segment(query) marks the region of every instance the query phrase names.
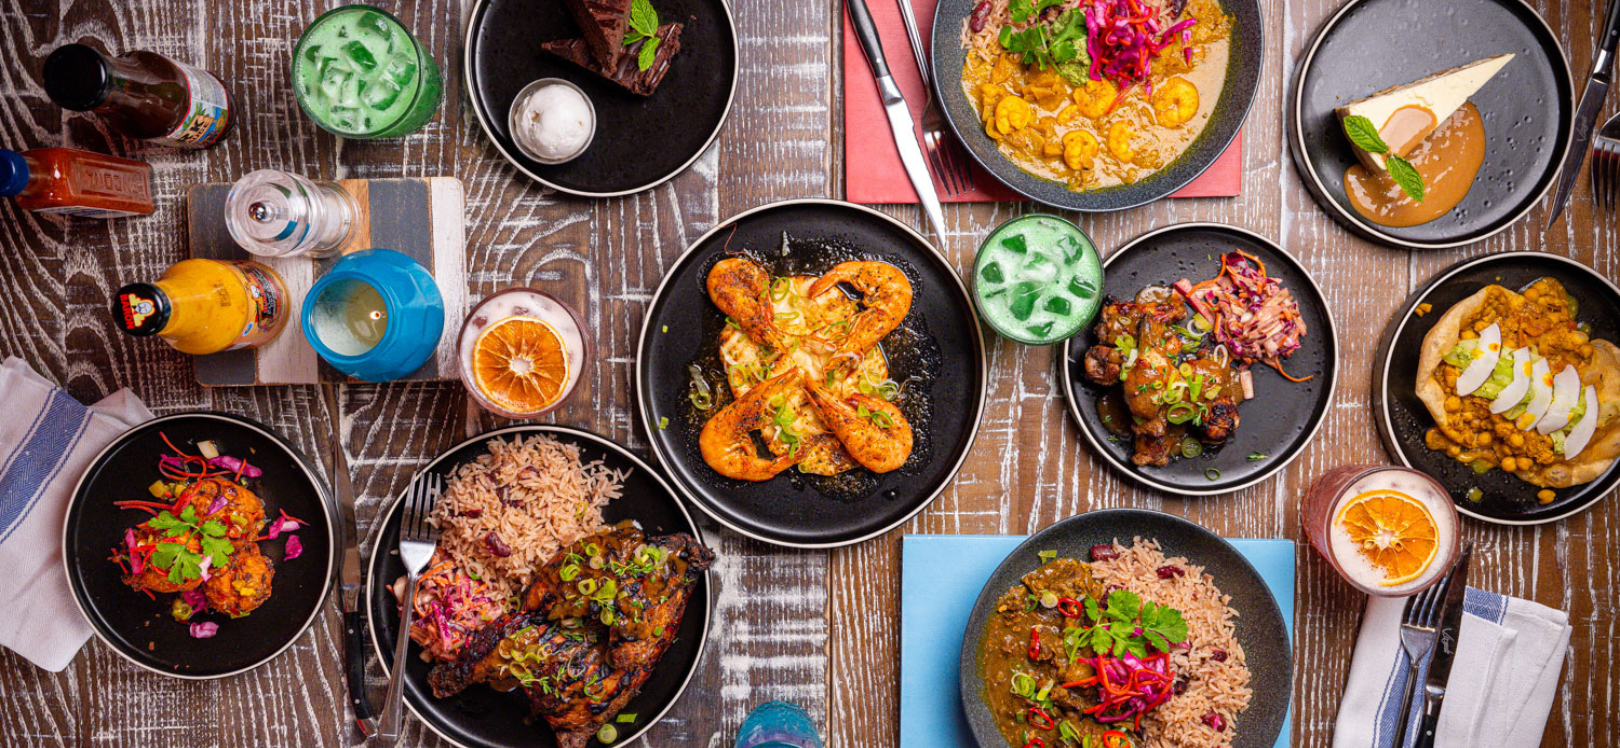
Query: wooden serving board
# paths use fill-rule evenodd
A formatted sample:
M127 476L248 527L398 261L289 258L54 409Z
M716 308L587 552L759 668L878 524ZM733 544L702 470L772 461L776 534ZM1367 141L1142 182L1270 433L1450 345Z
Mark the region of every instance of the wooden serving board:
M468 307L464 246L464 191L461 181L450 176L421 179L342 180L338 183L363 206L359 224L341 254L377 247L397 250L420 262L434 277L445 304L445 326L436 354L417 371L403 378L406 382L457 379L456 340ZM313 261L306 257L268 259L251 256L231 238L222 215L231 184L213 183L194 186L189 192L187 218L190 256L226 260L255 259L277 270L288 287L290 306L286 326L274 340L258 348L194 357L197 380L205 386L237 386L299 384L344 381L348 378L321 360L302 334L300 315L304 298L318 277L337 261L337 257Z

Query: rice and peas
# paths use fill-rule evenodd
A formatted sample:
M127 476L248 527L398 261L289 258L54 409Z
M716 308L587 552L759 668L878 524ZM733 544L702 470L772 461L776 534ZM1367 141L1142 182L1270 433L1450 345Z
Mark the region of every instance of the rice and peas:
M424 659L452 659L473 632L514 608L536 571L569 544L604 528L600 508L620 495L628 471L611 470L600 461L583 462L577 445L562 443L543 433L531 436L489 440L485 453L453 470L430 521L441 530L437 551L420 581L411 636L424 647Z

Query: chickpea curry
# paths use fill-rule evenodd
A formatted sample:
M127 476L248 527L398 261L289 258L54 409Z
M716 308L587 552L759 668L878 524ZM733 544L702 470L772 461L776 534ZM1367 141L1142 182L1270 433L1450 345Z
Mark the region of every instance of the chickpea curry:
M962 76L964 92L978 113L986 136L995 141L1001 154L1030 174L1063 183L1072 191L1087 191L1134 183L1156 173L1179 158L1204 130L1220 97L1229 64L1233 21L1215 0L1172 0L1163 8L1148 0L1010 0L997 17L999 0L984 0L965 23L963 38L968 50Z
M1590 326L1578 319L1579 303L1556 278L1541 278L1518 292L1496 285L1488 286L1449 310L1425 339L1417 390L1436 421L1425 437L1426 446L1484 473L1498 468L1542 488L1537 499L1546 504L1555 498L1553 489L1590 481L1612 464L1620 446L1613 427L1620 412L1620 360L1612 343L1593 339Z

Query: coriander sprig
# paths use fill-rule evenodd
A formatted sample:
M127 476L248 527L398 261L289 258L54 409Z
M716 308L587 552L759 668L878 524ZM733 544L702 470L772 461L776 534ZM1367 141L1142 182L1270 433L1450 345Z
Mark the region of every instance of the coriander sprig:
M1376 126L1367 117L1359 115L1351 115L1343 118L1343 128L1346 135L1354 145L1370 153L1385 155L1385 168L1391 177L1410 198L1420 203L1424 200L1426 188L1422 177L1411 162L1393 153L1388 145L1381 137Z
M178 517L165 510L147 522L148 527L161 531L165 539L157 544L150 560L155 567L168 570L168 581L176 584L199 578L202 572L201 567L204 558L212 558L211 566L221 568L235 548L226 537L227 527L214 518L198 523L194 506L188 504ZM193 536L199 540L200 553L189 550L189 543Z
M1179 610L1150 601L1145 602L1136 594L1126 590L1114 590L1108 594L1106 608L1099 607L1095 598L1087 597L1083 603L1085 614L1094 624L1091 628L1083 630L1081 640L1099 654L1117 657L1128 651L1139 657L1146 657L1149 644L1160 651L1169 652L1171 644L1187 640L1187 624Z
M638 69L644 71L649 69L656 57L656 51L661 42L657 32L660 24L658 14L648 0L633 0L630 11L629 20L630 27L625 34L623 44L628 47L639 41L646 40L638 53Z

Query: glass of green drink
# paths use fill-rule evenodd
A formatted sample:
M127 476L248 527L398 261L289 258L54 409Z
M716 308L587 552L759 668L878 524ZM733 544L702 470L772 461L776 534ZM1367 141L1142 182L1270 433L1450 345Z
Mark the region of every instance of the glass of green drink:
M394 16L380 9L364 5L348 5L321 14L304 32L295 47L292 74L296 97L303 110L323 129L345 138L365 139L402 136L419 130L436 112L442 100L442 73L429 52Z
M1003 337L1029 345L1047 345L1072 337L1094 318L1101 304L1103 273L1098 253L1089 237L1072 222L1051 215L1032 214L1006 221L991 232L978 250L973 276L973 288L980 315Z

